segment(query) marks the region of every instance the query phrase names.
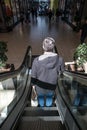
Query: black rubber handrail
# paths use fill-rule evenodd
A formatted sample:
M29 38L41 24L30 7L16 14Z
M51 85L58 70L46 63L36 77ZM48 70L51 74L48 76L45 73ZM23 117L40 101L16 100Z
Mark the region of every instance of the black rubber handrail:
M31 55L31 46L28 46L22 63L19 68L13 71L4 72L0 73L0 80L2 80L4 78L4 79L8 77L9 78L15 75L17 75L22 70L25 64L26 58L29 58L29 55ZM31 61L30 61L30 64L29 67L31 66ZM31 56L30 57L31 58ZM30 54L29 54L30 53ZM31 60L31 59L30 59Z
M64 70L66 71L63 72L73 77L82 78L83 79L87 79L87 74L85 73L77 72Z

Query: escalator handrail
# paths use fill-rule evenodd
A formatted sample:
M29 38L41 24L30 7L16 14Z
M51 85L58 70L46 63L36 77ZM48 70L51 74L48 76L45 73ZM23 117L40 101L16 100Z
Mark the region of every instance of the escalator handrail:
M0 80L1 80L12 77L16 75L22 70L25 65L26 58L30 58L28 57L32 58L31 57L31 46L28 46L26 52L22 63L19 68L13 71L4 72L0 73ZM31 59L30 60L30 63L28 67L32 66L31 65Z
M69 73L71 75L83 76L83 79L84 77L87 78L87 73L76 71L65 70L65 74L66 72ZM59 54L57 49L56 46L56 44L54 48L55 48L55 53Z
M64 73L69 75L75 77L86 79L87 79L87 73L80 72L72 71L65 70Z

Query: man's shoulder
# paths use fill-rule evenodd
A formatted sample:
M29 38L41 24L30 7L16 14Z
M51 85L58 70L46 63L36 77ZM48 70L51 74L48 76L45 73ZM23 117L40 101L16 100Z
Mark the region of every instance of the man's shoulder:
M38 60L39 56L38 56L34 58L34 62L36 62Z
M59 60L62 60L64 58L62 56L58 56Z
M64 63L64 60L62 56L59 56L59 63Z

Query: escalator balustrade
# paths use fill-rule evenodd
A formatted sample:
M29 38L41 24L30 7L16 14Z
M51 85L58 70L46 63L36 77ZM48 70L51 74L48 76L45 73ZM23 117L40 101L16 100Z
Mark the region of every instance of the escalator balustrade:
M87 75L85 74L72 72L66 71L65 70L64 75L59 82L60 86L59 84L59 90L62 96L62 98L64 101L67 107L75 121L79 129L84 130L86 130L87 128ZM68 122L70 122L65 115L65 121L67 118Z

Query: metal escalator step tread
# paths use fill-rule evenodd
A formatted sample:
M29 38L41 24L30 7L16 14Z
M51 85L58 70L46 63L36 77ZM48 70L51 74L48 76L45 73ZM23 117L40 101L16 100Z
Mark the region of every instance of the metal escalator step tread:
M41 112L25 112L24 111L23 116L47 116L45 115L50 116L59 116L58 112L57 111L51 112L47 111L49 112L45 111L47 112L43 112L39 111Z
M46 121L39 119L41 120L37 120L25 122L23 124L23 121L20 125L19 123L19 127L18 130L66 130L65 126L63 125L62 124L60 121Z
M48 111L53 110L57 110L57 107L25 107L25 110L34 110L32 111L36 110L34 111L39 110L50 110Z
M26 107L24 110L23 116L58 116L59 115L58 112L57 108L53 107L45 108L47 107L39 108L40 107L32 108L33 107L29 108L31 107Z
M60 121L61 120L60 116L23 116L21 119L22 122L35 121L39 120L48 121Z

